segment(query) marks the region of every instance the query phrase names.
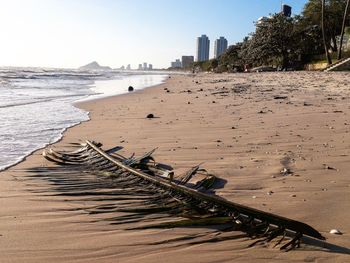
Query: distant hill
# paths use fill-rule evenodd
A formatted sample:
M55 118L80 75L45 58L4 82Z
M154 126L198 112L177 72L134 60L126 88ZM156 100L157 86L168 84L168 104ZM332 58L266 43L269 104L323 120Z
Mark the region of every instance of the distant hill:
M101 66L95 61L93 62L92 62L86 65L79 67L79 70L111 70L113 69L107 66Z

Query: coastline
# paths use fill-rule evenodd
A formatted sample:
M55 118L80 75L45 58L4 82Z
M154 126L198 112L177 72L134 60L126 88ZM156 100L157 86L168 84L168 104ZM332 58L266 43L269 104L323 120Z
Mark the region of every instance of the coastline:
M134 92L147 88L158 85L164 82L168 75L164 74L157 74L132 74L128 76L122 76L114 79L96 80L95 79L93 87L90 88L96 91L95 94L87 95L86 96L80 95L80 99L71 102L70 105L77 110L84 112L84 116L77 120L66 123L66 125L55 134L51 135L56 137L53 137L50 140L44 141L39 144L35 141L33 141L36 147L29 147L25 153L23 148L16 153L16 159L5 159L4 165L0 166L0 171L3 171L18 164L26 159L30 155L39 150L43 149L48 146L60 141L63 137L63 134L66 130L90 119L89 112L85 111L77 106L79 103L102 99L108 97L116 96L128 93L129 92L125 88L132 84L135 88ZM38 101L28 103L32 104L38 103ZM29 105L26 102L22 105Z
M70 143L88 139L102 142L105 149L119 145L124 147L122 154L129 155L134 152L138 155L158 147L154 155L156 160L173 166L176 173L180 173L195 165L204 162L203 167L227 181L225 187L216 191L218 195L240 203L302 221L312 225L328 238L327 242L339 246L336 252L328 252L321 249L301 249L296 253L282 253L275 249L264 247L245 248L251 241L244 239L188 247L184 246L173 248L166 246L152 247L141 244L157 240L159 233L165 238L181 236L183 230L145 231L147 233L124 232L110 225L101 223L91 224L91 216L78 210L67 212L68 208L77 208L82 205L55 195L54 190L49 190L52 196L41 195L39 189L48 191L50 184L44 180L32 179L26 169L50 164L41 157L41 150L36 151L23 162L0 173L1 201L0 219L0 252L5 262L16 262L24 259L28 262L65 262L107 262L118 257L123 262L157 262L165 258L171 262L181 261L188 262L196 260L199 252L201 262L210 262L214 254L216 260L227 261L234 258L251 262L294 260L296 262L308 259L343 262L346 258L350 244L348 220L350 213L350 200L343 200L348 192L350 180L347 175L349 150L344 142L349 141L349 118L350 108L346 106L350 97L346 82L348 73L329 74L300 72L295 73L237 74L203 74L195 76L172 76L165 83L134 92L86 102L78 102L77 106L89 112L90 119L65 131L61 140L52 146L56 148L66 148ZM345 235L333 236L328 233L331 228L339 228ZM279 174L284 167L294 172L287 176ZM157 118L146 119L148 113L154 114ZM329 77L336 80L337 85L329 81ZM129 250L131 242L135 242L133 248ZM175 258L176 253L181 253L181 257ZM325 169L323 163L333 169Z

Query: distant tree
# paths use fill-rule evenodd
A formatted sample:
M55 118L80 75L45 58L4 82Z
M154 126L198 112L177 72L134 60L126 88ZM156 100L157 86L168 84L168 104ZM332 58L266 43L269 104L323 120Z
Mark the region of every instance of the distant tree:
M198 69L202 71L215 71L218 66L218 59L211 59L206 61L194 62L193 64L193 68L194 70L198 70Z
M341 57L342 46L337 47L336 37L340 35L343 38L345 26L349 21L348 15L350 6L350 0L309 0L305 5L300 16L287 17L282 14L275 14L267 18L262 19L257 22L255 31L247 36L243 41L232 46L221 56L218 58L216 71L230 71L236 69L243 69L247 66L251 67L265 65L273 65L285 68L291 65L295 67L306 63L315 58L315 55L320 55L326 53L327 62L331 64L330 50L334 52L338 50ZM212 70L215 67L216 63L206 62L200 67Z
M231 46L227 49L225 53L220 56L218 60L218 66L217 71L220 72L228 71L241 70L243 69L243 66L241 58L239 53L241 49L242 43L238 43L236 44Z
M241 52L241 55L244 61L248 64L252 64L253 66L273 64L277 65L285 69L289 65L290 61L295 59L300 53L296 51L300 48L296 40L295 21L293 18L287 17L282 14L274 14L268 18L261 20L256 23L256 30L247 41Z
M329 52L328 46L328 42L326 37L325 20L325 0L322 0L321 15L321 23L322 31L323 41L326 57L328 66L330 64L332 64L331 58Z
M342 27L341 31L340 40L339 48L338 53L338 60L341 59L342 55L342 51L343 39L345 30L346 22L348 14L349 8L350 0L347 0L346 5L344 12Z
M309 25L322 25L322 14L324 19L324 31L327 44L328 48L335 52L338 50L336 36L340 35L342 27L343 15L347 0L309 0L305 5L302 14L303 18L307 21ZM322 13L322 6L326 11ZM319 39L322 41L322 38Z
M306 63L310 61L314 55L318 55L323 53L324 49L322 38L322 32L321 25L315 25L309 24L307 20L302 16L295 16L294 19L294 26L295 24L294 31L295 40L298 46L298 50L300 57L301 62Z

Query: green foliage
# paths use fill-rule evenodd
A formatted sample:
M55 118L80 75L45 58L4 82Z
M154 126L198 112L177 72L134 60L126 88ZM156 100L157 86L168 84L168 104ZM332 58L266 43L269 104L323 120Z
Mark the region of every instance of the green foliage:
M245 51L246 60L255 66L267 64L274 64L283 68L287 67L290 60L298 54L298 44L296 40L298 37L295 30L295 19L287 17L282 14L276 14L256 23L256 32L252 34L246 53Z
M230 46L226 52L219 57L217 72L234 71L241 71L242 69L242 63L243 65L242 59L240 55L240 52L242 48L242 43L238 43L235 45Z
M218 58L203 62L198 62L194 63L194 68L199 68L204 71L226 72L241 71L247 68L259 66L272 66L282 68L292 67L297 68L318 58L324 58L325 49L323 43L321 26L322 8L322 0L309 0L305 5L301 15L292 17L287 17L280 13L274 14L267 18L260 20L256 23L256 30L248 36L241 42L229 47L227 51ZM328 48L335 52L338 49L336 40L336 36L341 35L343 16L347 0L325 0L325 37ZM345 29L345 34L350 35L350 27ZM350 22L350 16L345 24L349 26Z
M333 51L337 51L336 36L341 34L342 23L344 10L346 5L346 0L325 0L325 35L327 43L333 43L329 46ZM305 20L308 25L314 25L321 26L321 9L322 1L318 0L309 0L305 5L302 14L303 19ZM319 41L322 42L322 35Z
M345 30L345 35L350 35L350 27L346 27Z
M202 71L214 71L218 66L218 60L216 59L212 59L207 61L195 62L193 63L193 67L194 69L198 69Z
M241 46L241 49L239 54L241 62L252 67L264 65L275 66L283 69L291 66L295 68L301 66L299 65L308 60L310 55L317 54L322 50L322 43L318 41L321 33L319 26L312 26L305 24L305 20L300 16L296 16L292 18L279 14L274 14L268 18L262 19L256 23L256 31L250 35L250 38L245 40Z

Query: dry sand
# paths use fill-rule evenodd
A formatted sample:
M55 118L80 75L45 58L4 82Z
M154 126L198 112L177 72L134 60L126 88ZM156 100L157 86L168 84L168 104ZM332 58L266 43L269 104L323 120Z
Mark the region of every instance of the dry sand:
M49 181L35 177L25 170L34 167L51 165L41 157L41 151L37 151L20 164L0 174L0 262L335 262L350 262L350 108L349 73L323 73L295 72L288 73L232 74L203 74L195 76L172 76L165 84L133 93L80 104L78 106L91 112L91 120L68 130L61 141L53 146L58 149L66 148L69 143L88 139L102 142L105 149L118 145L125 147L121 152L126 155L133 153L141 154L157 146L156 160L173 166L177 174L201 162L206 169L227 181L224 187L217 190L217 194L229 200L308 223L321 232L327 239L327 243L308 242L299 249L286 253L281 252L272 245L247 248L252 241L244 237L226 241L207 243L192 243L186 240L161 243L164 241L199 233L215 234L214 229L198 228L132 231L127 231L118 225L111 225L106 216L89 214L89 209L98 203L88 198L60 196ZM332 235L328 232L336 227L344 235ZM158 118L150 119L144 118L151 112ZM279 172L287 168L292 173L283 175ZM232 232L230 236L240 236L242 232Z

